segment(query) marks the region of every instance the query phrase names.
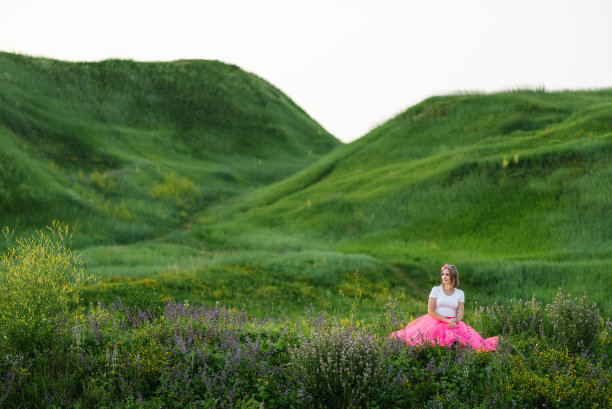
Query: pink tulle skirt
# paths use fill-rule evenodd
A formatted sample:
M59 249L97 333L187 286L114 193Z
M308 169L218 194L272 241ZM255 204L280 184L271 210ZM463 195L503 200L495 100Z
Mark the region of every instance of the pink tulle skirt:
M448 323L438 320L429 314L426 314L412 321L403 329L393 332L390 336L403 340L407 343L412 345L435 344L445 346L449 346L456 342L462 345L468 346L477 350L491 351L496 349L497 345L498 337L493 337L485 339L475 330L471 327L463 322L461 322L453 328L449 330Z

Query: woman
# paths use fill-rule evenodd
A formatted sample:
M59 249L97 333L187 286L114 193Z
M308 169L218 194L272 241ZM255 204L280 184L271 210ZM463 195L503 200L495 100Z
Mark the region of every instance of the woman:
M394 332L392 336L413 345L424 344L436 344L449 346L456 342L469 347L480 350L496 350L498 337L483 339L477 331L463 322L465 297L463 291L456 288L459 283L457 267L447 264L441 268L441 285L433 287L429 296L428 307L428 314L420 317L408 324L404 329Z

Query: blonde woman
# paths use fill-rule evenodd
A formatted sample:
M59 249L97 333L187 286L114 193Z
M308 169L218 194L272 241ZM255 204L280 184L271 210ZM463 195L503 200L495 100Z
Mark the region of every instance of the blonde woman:
M428 314L422 316L411 322L403 329L392 333L392 336L413 345L426 344L436 344L447 346L457 343L479 350L496 350L498 337L483 339L477 331L462 321L464 312L465 297L463 291L457 288L459 281L457 267L447 264L441 268L441 284L432 288L428 301Z

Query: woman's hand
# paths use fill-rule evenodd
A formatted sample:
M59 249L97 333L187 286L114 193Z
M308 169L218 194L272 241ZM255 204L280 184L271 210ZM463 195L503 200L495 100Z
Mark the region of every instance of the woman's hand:
M459 321L456 317L450 319L448 325L450 330L451 329L452 329L458 325Z

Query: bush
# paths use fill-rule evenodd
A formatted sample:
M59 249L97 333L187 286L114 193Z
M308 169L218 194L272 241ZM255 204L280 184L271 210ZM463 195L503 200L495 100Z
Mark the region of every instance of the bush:
M534 348L522 357L514 356L509 356L508 377L509 392L521 397L522 401L532 407L567 407L598 408L603 403L612 401L612 385L610 381L610 370L601 362L594 362L579 355L575 356L569 353L568 348L559 349L549 348Z
M510 302L509 306L494 304L486 307L480 306L475 312L475 318L473 324L485 337L497 335L502 335L506 337L526 333L533 336L544 331L544 312L542 308L541 303L535 300L535 294L530 301L524 301L521 299L517 302Z
M576 353L592 349L596 344L603 329L603 319L595 304L590 304L586 295L580 298L573 298L569 295L564 295L560 289L553 303L546 306L546 335L553 339L555 344L563 347L567 347L571 352Z
M79 256L67 247L68 228L55 223L45 231L37 231L33 237L18 238L14 239L10 230L6 227L3 232L8 243L7 251L0 255L0 303L2 310L0 317L0 326L8 345L18 351L37 346L37 342L47 342L47 336L51 329L49 318L61 311L67 312L71 306L79 301L79 285L92 279L85 274Z
M308 337L300 335L297 345L289 350L291 358L291 368L303 396L317 407L352 408L378 401L388 383L388 373L385 363L386 359L383 342L377 337L363 329L352 326L348 328L333 325L313 328Z
M502 305L494 305L477 309L474 324L477 329L487 336L494 335L501 335L506 337L521 336L537 337L559 349L568 348L571 353L580 353L587 352L596 347L604 328L604 321L595 304L590 304L586 295L580 298L573 298L569 295L564 295L560 288L552 304L548 304L543 308L534 296L531 301L524 302L520 300L506 307Z

